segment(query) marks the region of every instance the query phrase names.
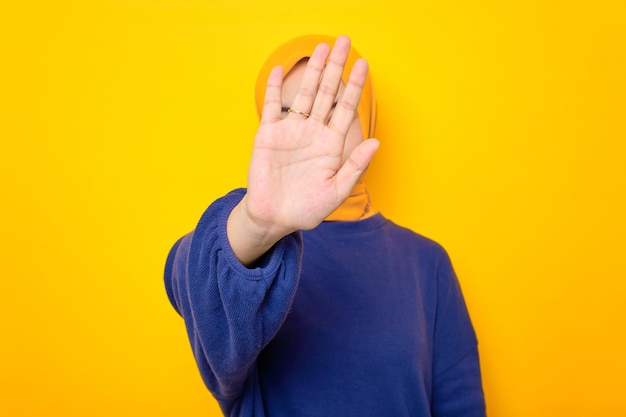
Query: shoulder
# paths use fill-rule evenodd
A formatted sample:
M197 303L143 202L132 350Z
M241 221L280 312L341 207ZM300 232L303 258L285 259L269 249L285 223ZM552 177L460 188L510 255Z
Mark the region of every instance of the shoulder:
M397 250L410 253L421 258L427 258L432 261L441 262L449 262L449 257L447 252L443 246L438 242L406 227L400 225L386 218L385 226L382 229L382 234L390 245L391 245Z

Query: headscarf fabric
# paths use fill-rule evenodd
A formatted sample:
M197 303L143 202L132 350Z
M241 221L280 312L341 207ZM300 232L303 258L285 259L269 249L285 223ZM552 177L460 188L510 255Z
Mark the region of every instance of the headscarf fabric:
M267 82L271 70L277 66L283 67L285 77L292 70L295 65L303 59L309 58L317 45L321 43L326 43L332 46L336 38L323 35L306 35L291 40L280 46L269 56L258 75L255 92L257 110L260 119L262 113ZM363 219L377 213L373 209L362 176L347 199L332 213L324 220L328 221L351 221ZM376 105L372 82L369 71L362 92L357 111L364 139L374 137L376 121ZM350 72L354 64L362 56L352 47L349 52L342 76L342 81L347 84Z

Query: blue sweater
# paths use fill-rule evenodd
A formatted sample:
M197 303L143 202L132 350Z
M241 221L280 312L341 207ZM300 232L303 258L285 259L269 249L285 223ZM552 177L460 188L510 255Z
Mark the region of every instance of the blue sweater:
M183 316L196 360L205 384L217 400L226 416L311 417L315 416L360 417L484 416L485 412L475 334L456 278L447 254L439 245L378 215L357 222L324 222L314 230L292 234L279 241L261 260L257 268L248 269L238 262L227 241L226 222L232 209L245 194L245 190L236 190L212 204L203 215L194 231L177 242L168 256L165 272L166 289L173 306Z

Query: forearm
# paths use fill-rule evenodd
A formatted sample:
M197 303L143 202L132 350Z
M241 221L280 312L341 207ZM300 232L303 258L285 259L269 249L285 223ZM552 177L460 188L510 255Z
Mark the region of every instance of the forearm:
M227 217L244 191L238 190L212 204L204 214L193 233L186 236L175 245L168 258L165 270L165 282L168 295L175 308L183 317L199 369L208 388L219 398L233 398L239 394L260 351L274 336L282 324L292 303L298 281L302 247L300 234L294 234L283 239L270 250L256 268L249 269L239 263L229 246L226 234Z

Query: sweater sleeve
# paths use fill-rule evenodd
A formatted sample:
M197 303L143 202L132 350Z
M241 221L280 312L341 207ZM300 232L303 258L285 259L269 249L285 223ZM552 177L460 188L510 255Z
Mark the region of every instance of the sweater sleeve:
M459 283L448 256L445 252L439 264L437 276L437 300L434 345L433 372L432 415L436 417L485 417L485 412L484 396L482 386L476 337L462 293Z
M293 300L298 283L302 251L301 235L297 233L285 237L264 255L256 268L248 269L238 261L229 244L226 233L226 224L229 214L245 194L245 190L236 190L212 203L204 213L194 231L180 239L170 251L165 268L165 286L170 301L178 313L183 317L196 361L205 384L217 399L223 401L233 400L242 394L247 380L251 377L258 354L275 335L284 321Z

